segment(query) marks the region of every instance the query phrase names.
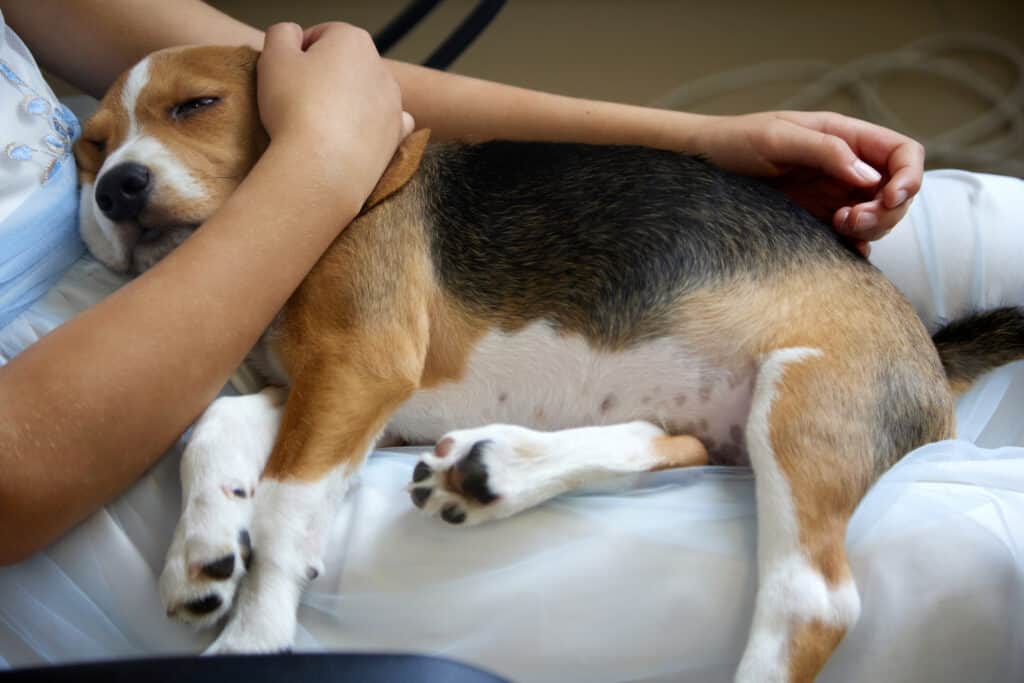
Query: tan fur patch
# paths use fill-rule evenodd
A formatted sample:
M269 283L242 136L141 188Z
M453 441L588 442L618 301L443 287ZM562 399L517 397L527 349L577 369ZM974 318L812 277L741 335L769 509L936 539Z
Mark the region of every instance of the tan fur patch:
M708 453L702 442L693 436L683 435L681 436L667 436L654 438L654 450L659 457L663 463L651 471L680 467L701 466L708 464Z
M438 287L430 263L415 180L401 201L385 201L356 220L337 239L289 301L273 334L273 342L293 383L280 436L264 475L277 479L316 480L340 463L350 470L358 467L373 440L393 413L417 388L460 377L476 340L485 332L485 325L462 312Z
M97 174L107 155L115 150L123 143L129 127L129 119L128 114L121 105L123 89L128 74L122 74L105 94L96 111L83 125L83 133L73 147L80 179L84 183L94 183Z
M817 674L824 666L830 656L846 633L845 628L813 620L794 629L790 636L789 683L810 683L814 681Z
M334 242L284 308L271 339L293 383L280 435L264 475L276 479L318 480L338 464L355 470L394 410L418 388L427 352L429 327L427 314L432 282L421 223L403 205L387 202L353 222Z
M457 382L464 377L472 350L488 330L486 323L469 315L457 303L447 297L438 288L431 299L429 308L430 330L426 363L421 381L422 388L428 389L445 382Z
M952 399L932 341L909 306L876 271L852 262L804 268L757 281L742 279L696 293L679 301L677 333L717 362L740 366L781 348L817 348L822 354L788 366L779 382L769 418L770 439L778 468L789 484L803 554L831 587L852 580L844 546L847 522L870 485L896 459L914 447L952 434ZM846 630L839 627L814 622L794 632L790 645L794 681L812 681Z
M255 68L258 52L247 47L229 48L211 46L156 53L150 59L149 73L150 83L159 86L143 88L136 105L136 118L140 134L154 138L170 151L204 190L202 199L177 197L173 187L157 185L155 195L140 220L144 224L158 226L165 224L200 223L222 204L258 160L269 140L260 122L256 101ZM176 119L171 116L173 106L201 97L218 97L218 103L191 116Z

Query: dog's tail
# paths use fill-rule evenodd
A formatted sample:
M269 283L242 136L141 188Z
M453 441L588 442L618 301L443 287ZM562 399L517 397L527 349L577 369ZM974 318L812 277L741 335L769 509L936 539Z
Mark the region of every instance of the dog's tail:
M952 389L956 395L963 393L982 374L1001 365L1024 358L1024 307L1005 307L970 315L944 326L932 336Z

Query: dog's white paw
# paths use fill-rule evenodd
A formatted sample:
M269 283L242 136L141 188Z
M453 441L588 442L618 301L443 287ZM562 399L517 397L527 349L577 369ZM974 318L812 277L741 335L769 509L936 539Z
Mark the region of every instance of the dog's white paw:
M268 388L258 394L218 399L210 406L196 425L181 462L183 508L159 583L161 597L168 615L198 627L212 626L230 610L238 584L246 572L252 553L249 530L252 521L257 483L275 438L285 396L282 389Z
M408 489L414 504L428 514L436 516L453 525L472 525L513 515L570 488L571 484L538 464L548 458L549 442L546 434L511 425L491 425L480 428L450 432L439 441L433 452L423 454L416 466Z
M295 627L294 607L289 618L283 613L275 614L253 614L246 618L234 618L230 619L219 637L204 651L204 655L243 654L270 654L290 651L293 646Z
M211 505L195 500L180 519L159 583L160 596L169 616L199 628L209 627L218 622L230 609L238 584L248 569L252 556L252 547L248 527L251 516L251 492L246 500L228 501L228 505ZM235 496L235 492L216 494Z
M617 477L666 468L707 464L707 451L695 437L683 435L672 437L648 422L636 421L613 425L577 428L553 432L540 432L516 426L496 424L474 429L451 432L440 440L432 453L424 453L415 468L409 490L413 503L429 514L440 517L450 524L475 524L512 515L572 489L606 482Z

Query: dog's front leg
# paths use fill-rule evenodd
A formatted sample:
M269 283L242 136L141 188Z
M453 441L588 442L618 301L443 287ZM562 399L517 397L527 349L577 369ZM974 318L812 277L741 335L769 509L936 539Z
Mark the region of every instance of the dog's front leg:
M269 387L257 394L216 399L197 423L181 459L182 510L159 582L160 595L169 615L198 627L212 626L230 610L237 585L245 573L251 552L250 529L256 487L274 443L284 408L286 390L276 387Z
M359 468L393 411L415 391L422 371L425 343L415 344L399 331L384 345L378 337L331 339L330 352L315 358L305 357L299 366L290 370L292 385L279 435L258 488L252 531L254 558L249 575L238 591L235 607L222 634L208 652L270 652L290 649L294 640L298 602L305 585L322 572L323 556L335 510L352 474Z

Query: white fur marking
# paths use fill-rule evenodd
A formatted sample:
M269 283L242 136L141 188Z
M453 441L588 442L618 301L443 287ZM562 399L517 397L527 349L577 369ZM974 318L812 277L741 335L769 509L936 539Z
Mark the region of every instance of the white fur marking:
M269 386L257 395L221 398L213 402L196 424L181 461L183 508L159 583L160 594L165 607L178 618L199 627L211 626L230 608L237 584L244 573L239 537L241 530L249 530L254 504L253 496L265 463L272 449L282 416L286 391ZM235 556L234 574L228 579L216 582L200 575L201 567L229 555ZM221 607L207 615L196 615L182 608L184 604L215 593L222 601ZM238 489L245 495L234 495Z
M129 270L132 260L132 248L139 238L139 228L131 224L116 224L105 217L96 204L94 194L94 184L84 183L81 189L79 211L79 234L95 258L108 267L116 271L124 272Z
M224 630L208 650L207 654L237 652L273 652L291 648L294 639L299 599L303 589L310 577L308 572L311 567L318 573L323 573L323 558L327 536L349 483L346 466L339 466L319 481L307 483L263 479L258 487L252 529L254 556L252 569L240 588L234 609Z
M472 353L463 379L417 393L399 409L388 425L387 433L414 443L434 442L448 431L494 424L511 424L554 431L591 425L615 425L644 419L672 433L694 433L722 444L732 443L731 426L744 423L749 407L751 369L717 367L675 338L662 338L614 352L594 350L582 336L557 332L548 323L536 322L515 333L490 332L481 339Z
M135 65L130 71L123 87L121 102L129 120L129 130L126 137L131 138L138 134L138 124L136 114L136 108L139 95L149 81L149 56Z
M193 177L184 164L164 145L154 137L146 135L137 135L128 139L106 159L97 176L98 179L106 169L111 168L123 162L135 162L149 167L155 180L154 192L158 195L169 190L177 198L185 200L198 200L205 199L207 195L205 188Z
M446 503L455 503L466 515L465 524L470 525L510 516L567 491L604 482L620 475L644 472L666 465L666 459L656 451L656 439L665 436L665 432L649 423L640 421L618 425L542 432L511 425L493 425L445 434L454 441L444 458L440 458L428 451L420 459L433 470L429 478L410 484L409 489L428 487L433 490L423 509L428 514L438 516ZM478 441L489 441L482 451L482 462L487 472L487 488L499 498L486 506L445 489L444 482L447 471L458 464Z

